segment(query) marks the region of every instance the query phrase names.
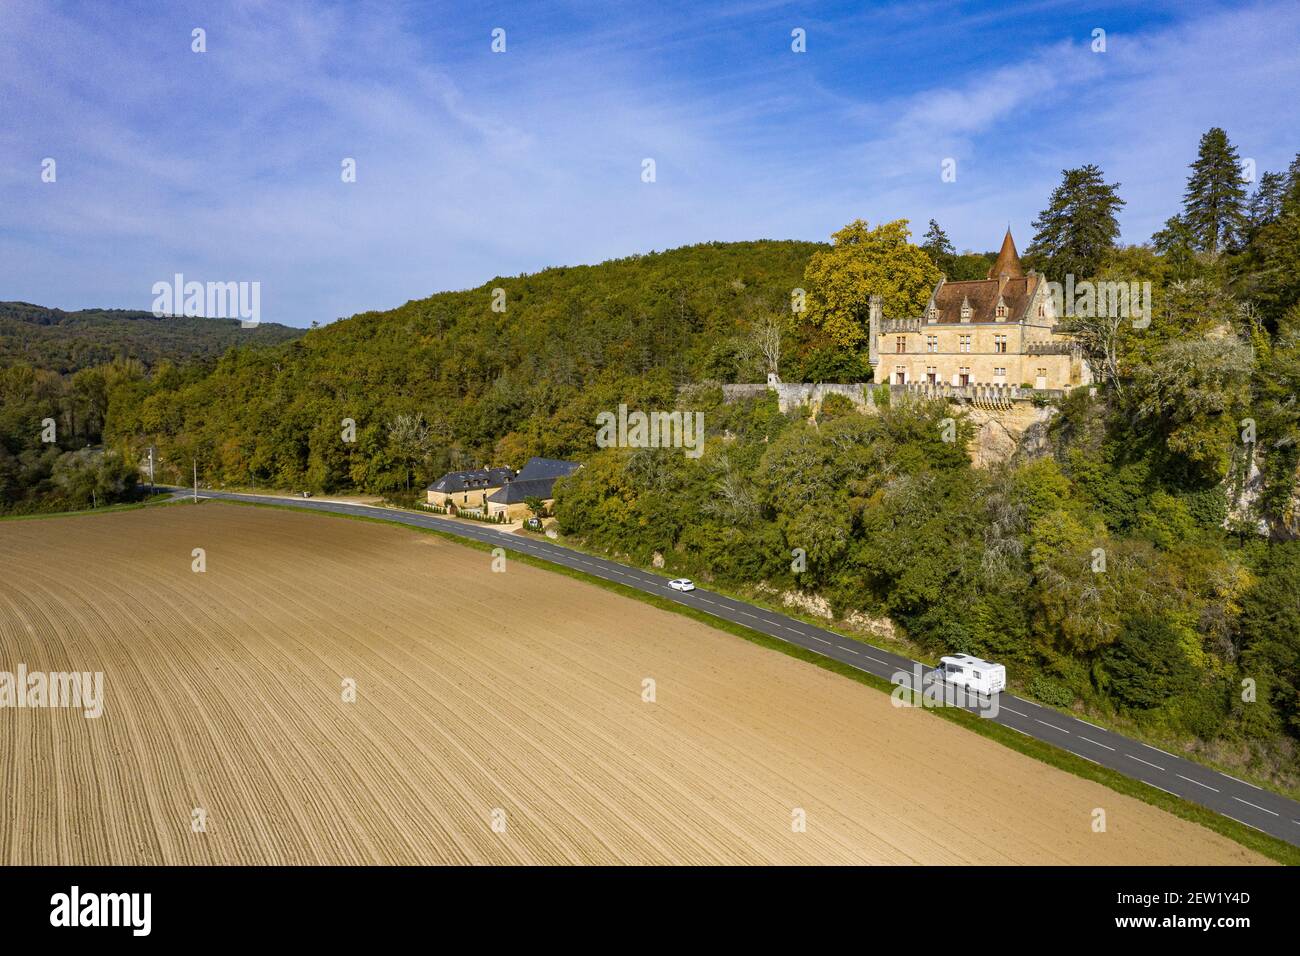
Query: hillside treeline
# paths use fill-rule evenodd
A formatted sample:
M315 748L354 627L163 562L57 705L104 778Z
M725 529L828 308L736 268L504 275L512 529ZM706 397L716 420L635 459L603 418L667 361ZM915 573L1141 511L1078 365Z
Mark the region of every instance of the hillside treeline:
M120 310L87 310L68 312L16 302L0 302L0 514L72 510L128 500L135 496L137 471L134 448L99 448L112 390L160 369L152 381L168 382L167 363L185 363L197 372L238 343L255 348L284 342L300 336L302 331L268 323L242 330L237 320L174 317L158 318L147 312Z
M1300 165L1266 174L1249 190L1225 133L1209 131L1192 166L1184 206L1147 245L1118 244L1121 189L1093 165L1063 172L1026 250L1026 263L1054 278L1152 283L1151 323L1092 316L1070 319L1099 380L1061 400L1043 440L995 469L974 470L962 447L970 425L945 441L946 407L899 404L865 416L843 401L781 414L770 398L724 405L718 383L760 380L772 370L788 381L861 381L867 376L867 301L880 294L889 316L918 314L937 275L975 275L989 257L955 253L937 222L916 246L905 223L849 223L827 244L773 241L695 246L584 267L549 269L342 320L270 349L232 348L213 365L168 365L112 381L102 431L127 460L156 444L164 478L186 483L195 461L206 484L400 494L458 466L522 463L530 454L582 459L586 467L559 485L556 509L563 531L592 547L742 590L773 588L822 597L840 614L888 615L919 647L994 657L1009 664L1017 686L1047 703L1084 709L1296 785L1300 771L1300 551L1295 478L1300 452ZM699 460L672 449L595 449L595 415L618 407L703 410L709 441Z

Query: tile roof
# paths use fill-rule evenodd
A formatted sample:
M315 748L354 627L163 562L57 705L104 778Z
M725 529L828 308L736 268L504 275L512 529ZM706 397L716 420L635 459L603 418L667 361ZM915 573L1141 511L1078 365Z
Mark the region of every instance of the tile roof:
M1026 316L1041 277L1036 275L1011 278L944 282L935 291L932 304L938 311L937 322L942 323L962 323L961 311L965 303L973 310L969 322L999 322L1014 323ZM1007 308L1006 318L999 320L995 314L1000 297Z
M996 279L1004 275L1015 278L1020 278L1024 275L1014 241L1011 234L1010 228L1008 228L998 256L994 264L989 270L987 278Z

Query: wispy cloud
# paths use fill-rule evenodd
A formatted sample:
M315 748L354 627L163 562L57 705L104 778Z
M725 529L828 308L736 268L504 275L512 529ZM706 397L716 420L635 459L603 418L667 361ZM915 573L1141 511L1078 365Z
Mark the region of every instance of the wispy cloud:
M1106 5L1090 16L1070 4L1036 4L1019 18L1004 7L927 10L904 4L806 15L797 5L743 2L704 14L681 8L500 7L357 5L296 2L109 6L10 0L0 9L0 296L60 305L148 307L151 283L180 270L195 278L261 280L264 317L301 325L552 264L585 262L703 240L772 237L823 238L848 219L938 218L961 246L989 247L1009 220L1024 238L1063 166L1096 161L1125 186L1125 238L1140 241L1174 211L1200 132L1220 124L1262 168L1277 168L1300 146L1293 110L1300 11L1281 2L1133 22ZM1105 55L1089 51L1089 23L1112 26ZM58 161L58 183L39 182L40 161L48 155ZM809 53L789 52L792 27L808 29ZM508 53L490 53L490 29L507 28ZM190 52L190 30L207 29L208 53ZM957 159L957 183L940 182L940 161ZM357 160L357 183L340 182L343 158ZM658 182L639 181L646 156L658 162Z

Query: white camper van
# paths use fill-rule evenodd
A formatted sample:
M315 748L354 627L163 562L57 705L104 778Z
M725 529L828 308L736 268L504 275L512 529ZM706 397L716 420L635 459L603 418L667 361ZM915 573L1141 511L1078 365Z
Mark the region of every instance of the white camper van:
M1004 666L964 654L941 657L939 665L944 680L951 684L962 686L983 695L992 695L1006 688L1006 674Z

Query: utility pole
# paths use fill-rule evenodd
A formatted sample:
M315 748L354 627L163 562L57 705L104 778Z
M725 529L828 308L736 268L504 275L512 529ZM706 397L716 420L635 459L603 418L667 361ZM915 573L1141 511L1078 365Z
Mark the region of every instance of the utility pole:
M196 505L198 502L198 497L197 493L198 489L197 482L197 459L193 459L194 489L193 501Z

